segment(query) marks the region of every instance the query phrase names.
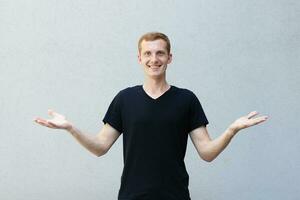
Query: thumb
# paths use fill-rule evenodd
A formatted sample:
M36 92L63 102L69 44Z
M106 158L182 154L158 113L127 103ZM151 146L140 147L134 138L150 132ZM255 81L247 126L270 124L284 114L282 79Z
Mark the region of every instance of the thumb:
M253 116L260 114L256 111L251 111L253 112L250 112L247 116L248 119L253 118L251 117L255 117Z
M51 109L48 109L48 114L51 116L55 116L56 113Z

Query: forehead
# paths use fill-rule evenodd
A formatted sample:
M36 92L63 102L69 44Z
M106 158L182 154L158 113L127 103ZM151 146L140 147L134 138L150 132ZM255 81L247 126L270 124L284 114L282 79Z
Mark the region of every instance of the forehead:
M167 44L164 40L160 39L152 41L147 41L143 40L141 43L141 49L142 51L153 50L163 50L167 51Z

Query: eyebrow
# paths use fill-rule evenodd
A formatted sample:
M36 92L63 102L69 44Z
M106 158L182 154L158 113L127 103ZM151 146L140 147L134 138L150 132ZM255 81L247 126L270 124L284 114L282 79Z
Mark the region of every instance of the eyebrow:
M159 50L155 53L164 53L165 55L166 52L162 50ZM144 54L151 52L150 53L152 52L150 51L145 51Z

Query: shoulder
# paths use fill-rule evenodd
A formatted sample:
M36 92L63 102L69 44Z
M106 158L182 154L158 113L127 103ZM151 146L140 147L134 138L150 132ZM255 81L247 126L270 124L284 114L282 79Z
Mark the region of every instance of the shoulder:
M197 98L194 92L189 89L181 87L175 86L173 86L173 87L177 94L178 94L183 97L190 99Z
M124 88L118 92L123 95L124 95L134 92L138 91L140 89L141 85L136 85L132 86L129 86L125 88Z
M133 86L129 86L120 90L116 95L118 98L125 98L131 96L135 94L139 91L140 87L140 85L135 85Z

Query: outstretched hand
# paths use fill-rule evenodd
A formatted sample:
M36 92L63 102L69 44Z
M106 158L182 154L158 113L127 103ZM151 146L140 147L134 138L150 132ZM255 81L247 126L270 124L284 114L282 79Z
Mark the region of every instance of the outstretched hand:
M38 117L35 118L34 121L39 124L43 126L50 127L48 128L61 129L67 129L67 130L72 128L72 124L71 123L67 121L65 116L54 111L49 109L48 112L49 115L53 117L52 119L45 119Z
M247 128L251 126L256 125L265 121L268 119L268 116L262 116L254 118L254 116L258 115L259 113L256 111L252 111L247 115L239 118L233 122L230 126L231 129L237 132L241 130L242 129Z

